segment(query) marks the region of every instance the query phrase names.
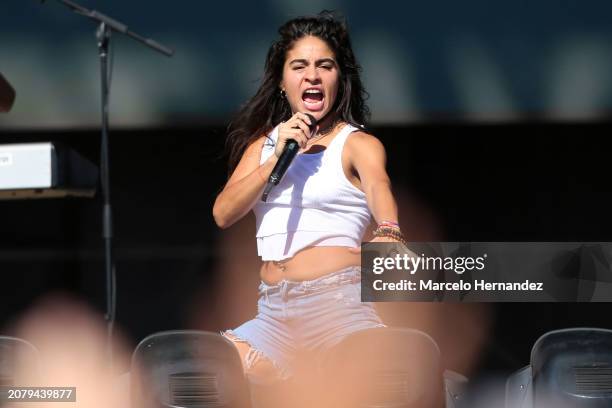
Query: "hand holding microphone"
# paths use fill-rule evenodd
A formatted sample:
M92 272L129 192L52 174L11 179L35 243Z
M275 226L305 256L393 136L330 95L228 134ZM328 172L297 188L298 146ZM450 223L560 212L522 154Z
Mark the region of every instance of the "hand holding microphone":
M287 121L279 127L279 133L274 153L279 158L270 176L262 195L262 201L266 201L269 193L280 181L297 153L300 147L305 147L308 140L314 134L317 125L317 121L312 115L298 112Z
M281 123L278 128L278 136L274 153L278 159L280 158L290 140L296 141L300 148L303 148L311 137L316 125L316 120L309 114L298 112L285 122ZM310 127L313 122L312 128Z

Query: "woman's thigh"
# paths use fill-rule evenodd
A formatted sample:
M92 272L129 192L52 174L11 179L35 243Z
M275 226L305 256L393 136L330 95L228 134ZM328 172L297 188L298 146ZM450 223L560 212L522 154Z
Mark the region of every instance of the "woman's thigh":
M226 332L222 335L232 342L235 346L239 354L244 373L250 380L259 383L272 383L282 379L281 370L274 365L272 361L261 352L253 347L245 340L239 338L230 332Z

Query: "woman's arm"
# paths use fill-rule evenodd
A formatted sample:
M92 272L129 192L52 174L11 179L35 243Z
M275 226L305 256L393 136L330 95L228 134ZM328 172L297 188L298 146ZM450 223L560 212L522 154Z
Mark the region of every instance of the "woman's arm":
M260 165L260 161L261 151L266 137L262 136L250 145L246 149L239 163L223 189L216 198L213 208L213 216L217 225L221 228L227 228L239 220L249 212L260 198L268 179L278 158L273 153L264 163Z
M359 178L362 189L366 195L367 202L371 212L378 224L384 221L398 223L398 212L396 203L391 190L391 184L385 168L386 164L386 155L384 147L380 141L373 136L363 132L354 132L347 140L345 149L351 168L354 168Z

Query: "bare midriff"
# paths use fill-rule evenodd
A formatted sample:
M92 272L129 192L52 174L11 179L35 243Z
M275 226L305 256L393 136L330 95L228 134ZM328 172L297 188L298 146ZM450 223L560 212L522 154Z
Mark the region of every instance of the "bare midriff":
M348 247L332 246L327 247L308 247L300 251L291 258L280 261L264 261L260 270L260 279L267 284L273 285L284 279L292 281L303 281L315 279L351 266L360 266L360 254L351 252Z

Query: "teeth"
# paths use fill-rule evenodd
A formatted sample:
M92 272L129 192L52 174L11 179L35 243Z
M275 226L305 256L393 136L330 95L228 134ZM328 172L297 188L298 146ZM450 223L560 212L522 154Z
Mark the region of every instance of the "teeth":
M318 94L323 93L319 90L306 90L305 93L316 94Z

